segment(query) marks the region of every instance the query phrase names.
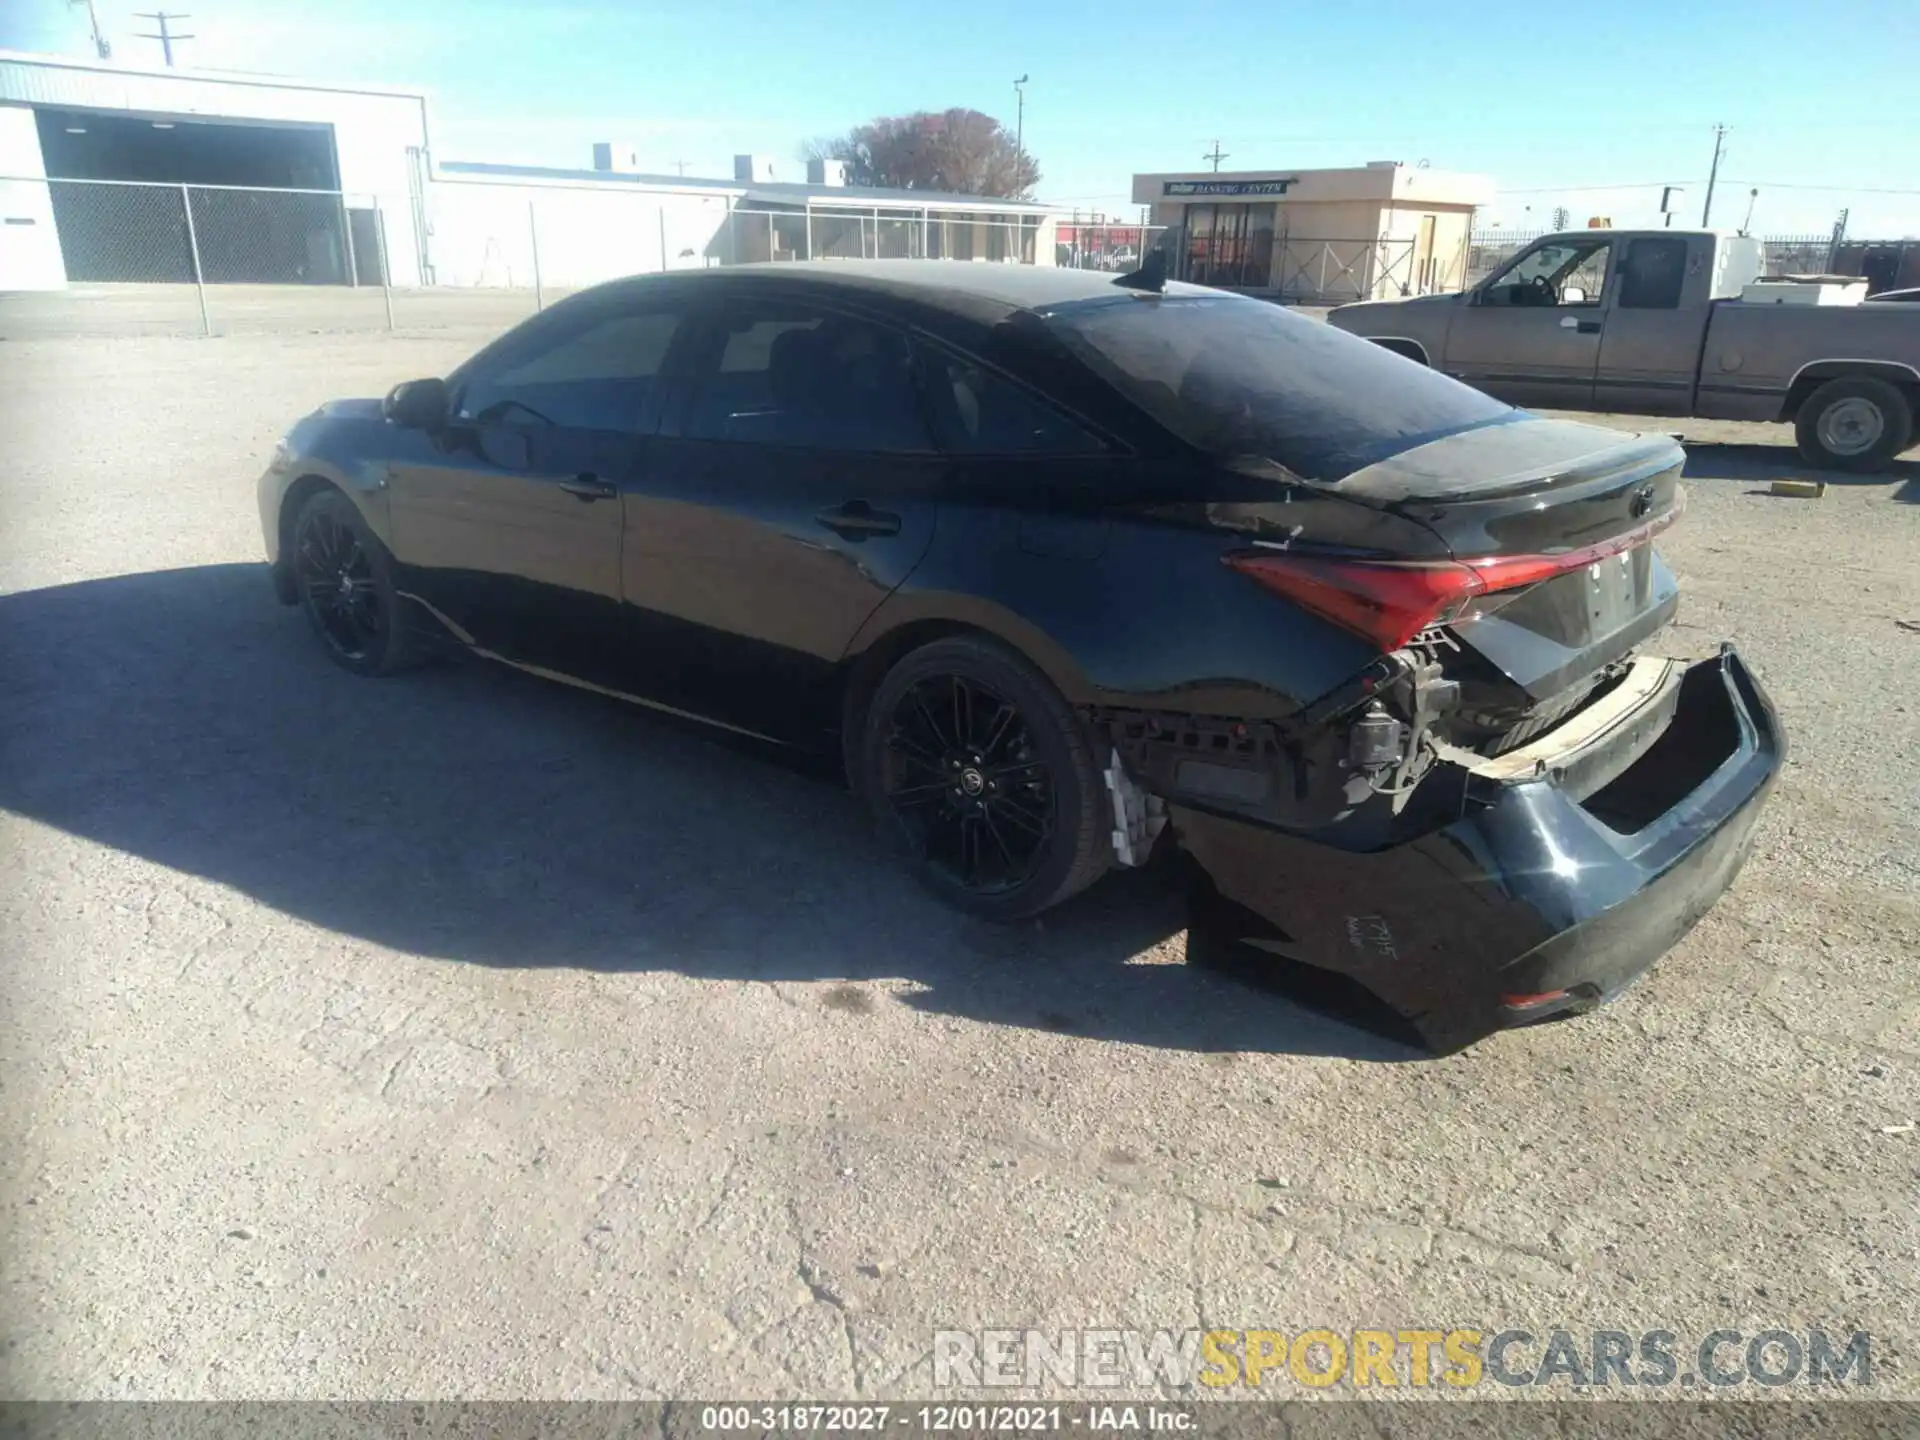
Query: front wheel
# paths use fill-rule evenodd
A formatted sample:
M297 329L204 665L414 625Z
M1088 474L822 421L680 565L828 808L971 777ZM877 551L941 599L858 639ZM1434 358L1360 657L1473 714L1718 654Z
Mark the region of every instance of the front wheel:
M936 641L904 657L882 680L867 711L860 753L860 783L888 847L933 894L959 909L991 920L1010 921L1036 915L1088 887L1109 868L1107 809L1092 745L1079 719L1051 683L1022 656L986 637L966 636Z
M288 560L300 606L332 659L353 673L372 676L390 674L412 666L418 658L416 645L404 626L391 576L390 557L350 500L337 490L324 489L307 498L295 517Z
M1831 380L1814 391L1800 407L1796 420L1796 436L1800 453L1810 464L1843 472L1866 473L1879 470L1912 441L1914 419L1912 405L1902 391L1886 381L1870 376L1854 376Z

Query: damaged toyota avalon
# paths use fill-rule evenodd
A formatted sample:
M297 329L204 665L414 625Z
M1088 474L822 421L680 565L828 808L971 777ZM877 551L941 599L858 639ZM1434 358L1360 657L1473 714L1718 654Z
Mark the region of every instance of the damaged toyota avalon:
M936 896L997 921L1034 916L1160 849L1184 849L1206 878L1211 921L1279 957L1357 979L1445 1050L1508 1027L1589 1009L1627 986L1691 927L1735 877L1785 750L1774 708L1731 644L1691 665L1655 653L1679 597L1653 541L1680 516L1682 452L1673 440L1536 417L1277 305L1164 281L1156 259L1132 276L942 262L829 262L738 267L619 281L571 296L498 339L448 376L325 406L293 427L259 486L274 587L348 671L384 676L446 646L766 740L839 755L888 847Z

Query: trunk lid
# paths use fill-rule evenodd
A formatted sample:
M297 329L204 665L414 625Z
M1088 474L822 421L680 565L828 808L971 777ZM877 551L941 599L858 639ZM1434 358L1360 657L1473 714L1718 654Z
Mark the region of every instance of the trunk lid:
M1678 607L1678 585L1650 542L1681 510L1684 451L1667 436L1630 435L1580 423L1523 416L1513 421L1440 438L1355 472L1333 487L1334 493L1418 522L1436 534L1456 558L1490 577L1489 588L1452 614L1445 633L1463 648L1447 660L1447 670L1462 683L1462 740L1495 752L1521 744L1567 715L1600 689L1637 646L1670 622Z

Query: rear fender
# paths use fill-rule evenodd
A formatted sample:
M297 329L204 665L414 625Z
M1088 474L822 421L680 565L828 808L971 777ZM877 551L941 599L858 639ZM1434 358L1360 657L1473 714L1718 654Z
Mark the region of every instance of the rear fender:
M1904 392L1916 409L1920 411L1920 370L1901 362L1885 361L1834 359L1814 362L1803 366L1792 378L1778 418L1783 422L1793 422L1808 398L1828 381L1840 378L1865 377L1884 380Z
M1205 524L1176 524L1120 514L1078 520L1064 531L1023 529L1022 517L1003 508L942 505L933 545L911 576L867 619L845 656L852 661L904 627L943 624L992 634L1028 657L1074 706L1172 710L1252 721L1284 718L1379 659L1369 643L1285 601L1222 564L1222 555L1247 543L1236 534Z

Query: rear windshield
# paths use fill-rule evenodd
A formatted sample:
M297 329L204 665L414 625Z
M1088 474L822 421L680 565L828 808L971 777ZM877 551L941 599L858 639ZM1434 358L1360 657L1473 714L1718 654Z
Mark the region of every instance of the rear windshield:
M1331 484L1370 464L1449 434L1514 417L1513 409L1424 366L1415 365L1369 342L1259 299L1215 294L1168 295L1154 298L1124 296L1059 307L1047 319L1064 341L1110 382L1176 435L1212 455L1268 459L1303 479Z

